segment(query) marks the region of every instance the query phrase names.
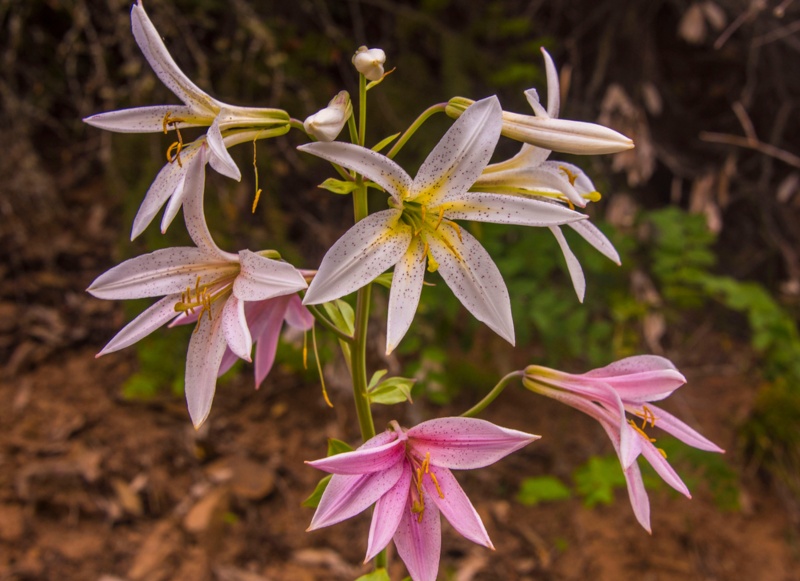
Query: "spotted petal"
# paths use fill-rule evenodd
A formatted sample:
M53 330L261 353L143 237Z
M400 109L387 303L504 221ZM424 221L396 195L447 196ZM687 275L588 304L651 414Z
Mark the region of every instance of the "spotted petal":
M411 187L412 181L409 175L397 164L387 157L369 149L352 144L337 142L317 142L298 147L298 150L311 154L359 173L380 186L399 204L406 197Z
M395 266L389 299L386 347L386 355L390 354L398 344L409 328L417 309L423 285L425 268L425 258L424 247L419 237L414 237L404 255Z
M248 250L244 250L239 253L241 272L234 282L233 293L240 299L246 301L259 301L293 293L305 289L307 285L304 278L291 264L277 260L269 259Z
M579 302L583 303L586 289L586 283L584 274L581 265L577 258L571 250L561 230L556 226L551 226L550 229L557 241L565 258L574 289L578 297Z
M445 209L444 216L449 219L532 226L538 227L560 225L585 220L586 216L558 204L524 197L500 194L475 192L467 192L460 195L457 199L449 201L442 205Z
M97 357L120 350L137 342L165 324L178 315L174 309L175 303L179 300L179 295L174 294L165 297L144 311L119 331L99 353Z
M407 435L415 451L424 456L429 452L431 465L453 469L473 469L488 466L539 438L539 436L501 427L484 420L473 418L449 417L425 421L409 429Z
M602 254L618 265L620 266L621 262L619 255L613 245L603 233L597 227L587 220L581 221L571 222L567 225L575 231L597 250Z
M499 138L502 124L502 111L498 99L493 96L474 103L459 117L434 148L420 168L414 181L410 199L424 205L434 206L445 200L467 191L477 179L488 163Z
M462 304L480 321L484 323L510 343L514 345L514 330L508 291L499 271L489 255L476 239L465 230L448 225L428 234L427 238L431 252L438 265L438 270L442 277Z
M390 209L375 213L358 222L339 239L327 252L319 269L305 295L304 304L317 304L333 300L351 293L374 280L379 275L399 261L408 248L412 237L411 227L400 221L401 210Z
M479 515L450 470L440 467L431 467L430 470L436 478L436 484L431 478L423 477L423 483L427 499L432 499L440 511L450 523L456 531L469 540L494 550L494 547Z
M400 523L394 536L394 541L397 548L398 554L403 561L413 581L436 581L438 572L441 549L441 527L439 511L434 503L428 503L422 513L422 518L418 519L417 514L412 511L412 501L409 495Z
M402 474L395 485L384 494L376 503L369 533L367 551L364 563L372 559L387 546L398 529L408 502L409 492L409 487L412 477L410 464L404 460Z
M209 312L204 313L197 325L190 339L186 362L185 389L189 414L195 428L199 428L205 421L209 414L215 391L217 376L226 346L226 342L223 330L223 319L221 315L224 302L218 301L213 303Z
M164 121L168 116L190 121L179 123L179 127L189 127L205 125L202 119L195 117L191 108L186 106L168 105L158 105L124 109L97 114L84 118L83 121L91 126L110 131L124 133L147 133L162 132L165 126Z

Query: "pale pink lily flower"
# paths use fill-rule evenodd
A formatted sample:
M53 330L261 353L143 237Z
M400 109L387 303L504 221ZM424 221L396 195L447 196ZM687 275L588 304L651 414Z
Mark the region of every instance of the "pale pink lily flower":
M438 571L441 546L440 513L444 515L456 531L469 540L489 548L494 548L479 515L451 472L488 466L541 437L500 427L486 421L472 418L448 417L424 422L406 431L393 421L388 430L367 441L355 451L340 454L307 463L333 475L323 494L308 531L332 525L352 517L375 504L365 562L375 557L393 539L399 554L414 581L435 581Z
M204 422L210 410L219 370L227 347L239 358L250 361L253 339L246 317L246 303L265 301L296 293L307 286L303 275L290 264L247 250L234 254L223 251L213 242L203 212L204 165L208 147L202 145L186 177L185 188L190 192L184 204L184 214L188 232L197 247L180 247L163 249L125 261L97 278L87 290L96 297L104 299L129 299L164 296L121 330L97 356L110 353L131 345L170 321L187 313L196 313L199 319L190 341L187 356L185 389L190 417L197 428Z
M283 110L233 106L214 99L194 84L179 68L167 50L158 32L150 20L141 3L137 2L131 10L132 30L137 43L154 72L163 83L182 101L184 105L163 105L132 108L98 114L85 118L87 124L110 131L128 133L147 133L176 131L177 140L170 149L170 162L163 168L150 188L134 221L132 239L140 235L168 199L181 197L187 166L205 142L211 149L207 161L218 173L239 181L242 174L227 150L232 145L287 133L289 129L289 115ZM188 145L183 143L180 128L208 126L206 134ZM167 228L180 207L180 200L172 199L162 222L162 231Z
M303 331L309 331L314 325L314 317L303 304L298 294L291 294L260 301L245 302L245 316L255 350L254 365L255 387L259 388L271 370L275 360L280 334L284 322L291 327ZM227 345L218 372L218 378L228 371L239 358ZM170 327L180 325L195 323L201 314L197 310L192 314L185 314L176 318L170 323Z
M533 365L526 368L523 384L532 391L554 399L584 412L600 422L614 445L625 475L632 508L639 523L650 533L650 507L637 460L640 454L649 462L662 479L674 489L691 499L689 490L667 461L665 453L655 446L656 441L646 431L656 426L694 448L723 454L724 450L672 415L650 402L663 400L687 381L669 360L658 356L646 355L626 358L583 374L572 374L540 366ZM626 413L635 417L628 420Z
M586 219L583 215L558 205L519 196L468 191L488 163L499 137L502 123L500 104L495 96L476 103L457 119L426 159L413 180L401 167L387 157L366 148L340 142L307 144L299 149L360 173L390 194L390 209L377 212L360 221L339 239L327 253L305 296L304 304L316 304L330 301L351 293L369 283L390 267L395 266L390 294L387 333L387 354L395 348L408 329L418 306L426 264L429 271L437 270L456 296L473 315L509 342L514 344L514 332L508 291L499 271L487 252L473 236L453 221L462 220L535 226L550 226Z
M558 161L546 161L552 151L542 147L523 143L521 150L513 157L505 161L487 166L472 188L473 191L485 191L537 197L582 208L590 201L597 201L600 196L590 178L576 165ZM542 48L546 69L547 85L547 109L542 105L536 88L525 92L526 98L536 114L536 118L547 119L557 119L560 111L560 87L556 67L550 55ZM602 254L619 265L620 258L614 246L602 232L587 220L566 224ZM579 261L570 248L565 237L558 226L549 226L565 258L574 289L580 302L584 300L586 285L585 277Z

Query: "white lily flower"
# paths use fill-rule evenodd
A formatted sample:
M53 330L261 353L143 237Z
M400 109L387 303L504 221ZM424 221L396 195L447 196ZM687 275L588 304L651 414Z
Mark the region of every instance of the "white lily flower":
M551 150L524 143L520 152L509 160L487 166L472 188L475 191L494 192L543 198L584 208L588 201L598 201L600 197L592 182L580 168L572 164L556 161L547 161ZM554 62L543 48L548 83L547 92L547 110L542 107L535 89L530 90L525 94L539 117L557 118L560 107L560 91L558 77ZM620 258L614 246L599 229L587 220L567 224L596 249L616 264L620 264ZM586 283L584 274L579 262L569 247L563 234L558 226L550 226L565 258L574 288L580 302L584 300Z
M503 111L503 120L502 135L521 142L560 152L584 155L604 154L620 152L634 147L633 141L620 133L599 124L562 119L558 118L559 107L558 78L554 63L548 53L542 48L546 63L548 90L548 108L546 109L540 104L537 91L533 88L524 92L536 116L525 115ZM450 117L458 117L474 101L461 97L454 97L448 104L446 111Z
M392 208L372 214L355 225L328 251L305 296L304 304L316 304L333 300L353 292L372 281L386 269L395 266L390 294L387 337L387 353L393 350L409 328L419 301L426 262L430 271L438 271L460 301L476 317L509 342L514 344L514 332L508 292L501 275L488 253L472 235L458 226L453 220L466 220L534 226L548 226L569 223L586 217L559 205L518 196L468 191L488 163L499 137L502 122L500 104L495 96L474 104L456 121L429 155L414 180L392 160L369 149L340 142L307 144L299 149L360 173L389 193Z
M358 72L364 75L365 78L370 81L376 81L382 78L384 74L384 65L386 58L385 52L381 49L370 49L365 46L361 46L357 51L352 58L352 62Z
M304 128L308 134L320 141L329 142L336 139L352 114L352 106L350 97L348 91L340 91L330 102L328 106L307 118L303 124Z
M230 146L249 140L274 136L289 131L289 115L284 111L276 109L241 107L226 104L213 98L196 86L179 68L167 50L159 34L139 1L132 6L131 17L133 34L143 54L157 76L184 104L180 105L163 105L132 108L98 114L83 119L87 124L110 131L128 133L144 133L176 131L177 141L168 149L169 164L161 171L165 178L171 176L170 185L182 179L184 163L203 141L211 148L208 163L221 174L239 181L242 174L227 150ZM180 128L208 126L205 136L187 146L183 143ZM138 236L151 220L161 206L157 206L154 211L145 213L134 226L132 238ZM253 131L247 139L242 139L242 129ZM225 139L238 133L240 139ZM177 165L178 169L169 167Z
M188 348L185 387L189 413L196 428L204 422L209 412L215 389L217 376L227 347L240 358L250 361L253 341L245 314L246 302L265 301L299 292L307 287L304 276L289 264L245 249L235 254L222 251L212 240L203 212L204 168L209 151L203 143L198 149L185 177L184 190L189 190L183 206L187 229L196 246L163 249L125 261L97 278L87 290L96 297L103 299L129 299L163 296L160 300L146 310L121 330L97 356L110 353L131 345L172 320L199 311L199 319Z

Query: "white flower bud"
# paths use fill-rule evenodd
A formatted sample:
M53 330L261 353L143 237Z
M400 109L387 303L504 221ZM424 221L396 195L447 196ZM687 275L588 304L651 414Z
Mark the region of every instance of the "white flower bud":
M365 46L360 46L351 61L359 73L363 74L365 78L371 81L376 81L382 78L384 74L384 65L386 58L385 52L380 49L369 49Z
M303 123L305 131L319 141L328 142L335 140L347 122L352 112L352 105L348 91L341 91L330 101L329 105L316 113L308 117Z

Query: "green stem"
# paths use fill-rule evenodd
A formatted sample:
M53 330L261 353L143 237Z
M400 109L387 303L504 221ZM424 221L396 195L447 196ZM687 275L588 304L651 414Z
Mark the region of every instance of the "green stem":
M437 113L445 112L446 103L442 103L430 107L424 111L404 133L387 154L390 159L394 157L406 143L428 118Z
M327 329L335 334L340 339L348 343L353 343L354 338L343 331L332 322L314 305L307 305L306 307L320 324Z
M366 122L366 99L367 95L366 82L364 75L359 75L359 119L358 128L359 132L358 137L358 145L365 146Z
M510 373L503 377L489 393L479 402L474 406L465 412L461 414L461 417L475 417L487 407L490 403L496 399L509 383L515 378L524 376L524 371L519 370Z

